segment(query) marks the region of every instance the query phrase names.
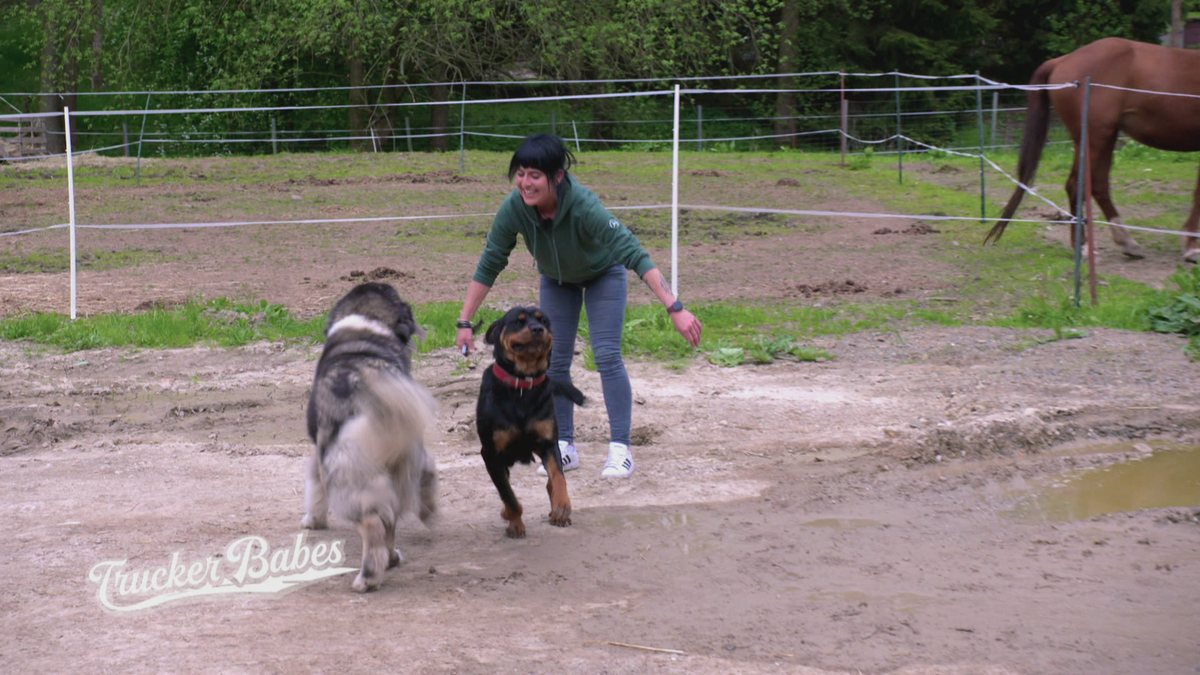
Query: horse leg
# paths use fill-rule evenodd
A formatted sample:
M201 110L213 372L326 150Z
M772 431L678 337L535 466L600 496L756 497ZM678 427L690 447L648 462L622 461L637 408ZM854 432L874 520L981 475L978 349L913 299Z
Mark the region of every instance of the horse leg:
M1183 229L1191 235L1183 235L1184 262L1193 263L1200 262L1200 242L1197 238L1198 223L1200 225L1200 178L1199 176L1194 194L1193 206Z
M1068 201L1068 209L1073 217L1078 218L1078 214L1076 214L1078 189L1078 153L1076 153L1074 160L1065 185ZM1072 222L1069 226L1070 236L1070 246L1073 252L1076 245L1076 225ZM1085 231L1082 236L1087 236Z
M1135 241L1127 228L1123 227L1123 222L1111 199L1110 188L1110 173L1112 162L1112 156L1116 138L1115 134L1107 138L1101 138L1095 143L1091 143L1092 169L1091 183L1093 196L1107 219L1112 224L1110 228L1113 240L1127 257L1138 259L1143 258L1145 254L1141 246Z

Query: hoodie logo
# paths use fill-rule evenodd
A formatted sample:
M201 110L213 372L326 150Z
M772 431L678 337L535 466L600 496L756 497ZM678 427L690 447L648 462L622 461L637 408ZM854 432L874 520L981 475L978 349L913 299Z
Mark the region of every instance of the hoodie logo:
M614 229L620 227L620 223L617 219L613 218L609 220L609 227Z

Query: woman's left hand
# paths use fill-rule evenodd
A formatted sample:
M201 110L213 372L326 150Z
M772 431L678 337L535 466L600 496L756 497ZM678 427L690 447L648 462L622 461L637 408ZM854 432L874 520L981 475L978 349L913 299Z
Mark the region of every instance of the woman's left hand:
M684 309L670 314L670 316L676 329L688 342L691 346L696 347L701 343L702 326L698 319L688 310Z

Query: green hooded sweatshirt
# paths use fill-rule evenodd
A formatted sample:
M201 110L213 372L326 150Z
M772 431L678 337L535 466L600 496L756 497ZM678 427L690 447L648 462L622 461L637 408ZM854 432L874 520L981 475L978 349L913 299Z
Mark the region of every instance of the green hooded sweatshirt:
M486 246L473 277L475 281L490 287L506 265L519 233L536 261L539 273L555 280L568 283L586 283L598 277L615 264L620 264L642 276L655 266L634 234L607 210L592 191L580 185L568 175L557 188L558 204L554 218L547 224L542 224L536 208L525 204L518 190L514 189L500 207L488 236Z

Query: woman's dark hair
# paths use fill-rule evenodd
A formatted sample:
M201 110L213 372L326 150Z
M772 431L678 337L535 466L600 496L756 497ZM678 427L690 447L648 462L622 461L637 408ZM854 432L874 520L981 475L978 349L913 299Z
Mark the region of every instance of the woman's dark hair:
M552 182L558 171L569 169L576 161L573 154L566 146L561 138L553 134L539 133L526 138L514 154L510 162L508 177L511 182L520 167L535 169L547 175Z

